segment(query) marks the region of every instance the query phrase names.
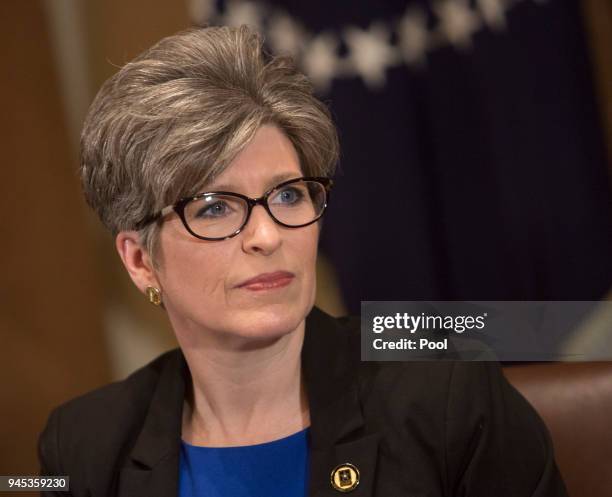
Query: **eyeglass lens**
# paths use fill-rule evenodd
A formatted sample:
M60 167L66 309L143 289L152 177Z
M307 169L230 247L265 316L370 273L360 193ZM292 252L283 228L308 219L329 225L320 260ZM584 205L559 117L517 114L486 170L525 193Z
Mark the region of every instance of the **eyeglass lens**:
M224 238L233 234L243 226L248 213L248 201L236 196L223 194L210 194L191 201L185 206L184 217L191 231L200 236L208 238ZM312 222L320 216L325 206L326 198L326 189L321 183L314 181L300 181L285 185L272 191L267 199L267 204L272 215L277 221L285 225L296 227Z

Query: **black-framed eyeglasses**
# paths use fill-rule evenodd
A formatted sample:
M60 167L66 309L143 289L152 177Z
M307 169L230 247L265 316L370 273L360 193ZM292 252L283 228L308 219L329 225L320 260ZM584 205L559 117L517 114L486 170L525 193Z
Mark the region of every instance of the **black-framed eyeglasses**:
M138 230L174 211L177 213L188 232L199 239L214 241L223 240L238 235L248 223L253 207L261 204L273 220L279 225L290 228L298 228L308 226L321 218L329 200L329 193L333 185L333 180L323 177L301 177L288 180L276 185L259 198L252 198L238 193L225 191L215 191L199 193L194 196L184 198L138 223Z

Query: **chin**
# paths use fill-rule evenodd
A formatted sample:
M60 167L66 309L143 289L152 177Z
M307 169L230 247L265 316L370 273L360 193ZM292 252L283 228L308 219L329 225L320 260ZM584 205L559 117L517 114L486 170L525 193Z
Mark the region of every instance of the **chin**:
M285 305L281 305L267 306L264 308L249 310L245 310L235 317L240 321L236 323L235 331L241 335L246 337L268 339L279 338L296 330L303 321L310 310L311 306L289 306Z

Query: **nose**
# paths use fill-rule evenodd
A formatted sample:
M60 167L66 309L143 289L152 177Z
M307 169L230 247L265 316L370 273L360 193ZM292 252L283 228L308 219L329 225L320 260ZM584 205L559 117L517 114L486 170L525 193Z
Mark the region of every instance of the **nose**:
M269 255L279 248L282 242L282 238L280 230L282 229L270 216L263 206L257 205L253 207L249 220L241 233L243 242L243 250L248 253L257 253L265 255Z

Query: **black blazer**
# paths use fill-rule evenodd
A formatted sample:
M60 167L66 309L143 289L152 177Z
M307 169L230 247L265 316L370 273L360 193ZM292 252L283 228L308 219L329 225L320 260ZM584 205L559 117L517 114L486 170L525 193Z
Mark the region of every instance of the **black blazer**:
M567 496L555 464L549 434L535 411L504 378L497 364L481 362L360 362L359 320L335 319L315 308L308 316L302 355L302 365L311 410L309 497L339 496L329 483L332 470L341 463L351 462L360 472L360 484L349 494L353 497L438 497L540 497ZM182 352L178 348L163 355L122 381L105 386L54 409L38 442L42 475L70 475L70 494L79 497L173 497L177 495L182 412L185 387L191 380Z

